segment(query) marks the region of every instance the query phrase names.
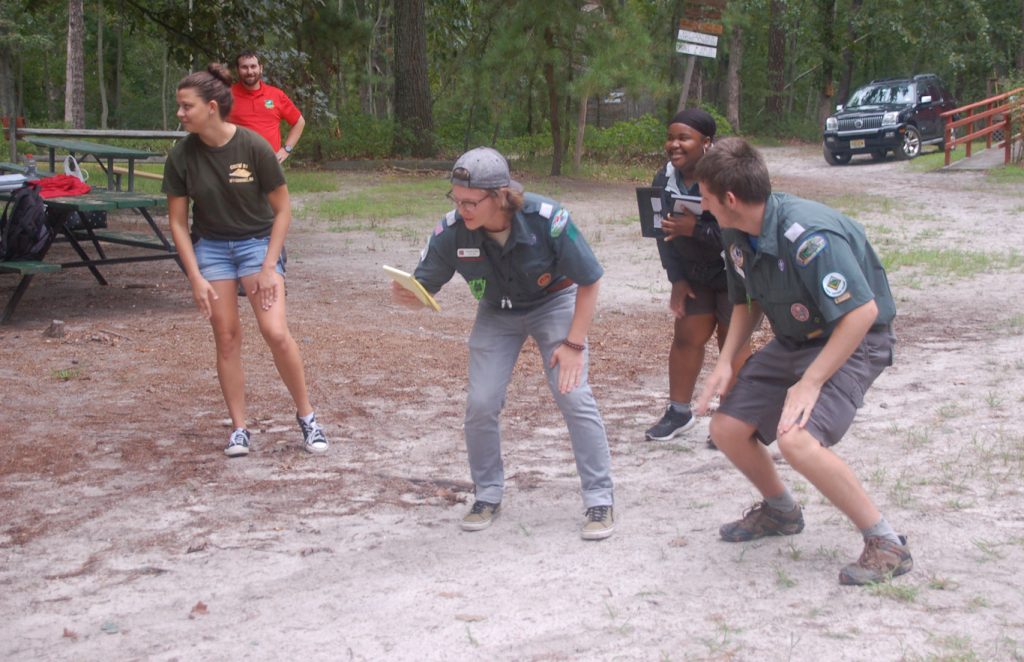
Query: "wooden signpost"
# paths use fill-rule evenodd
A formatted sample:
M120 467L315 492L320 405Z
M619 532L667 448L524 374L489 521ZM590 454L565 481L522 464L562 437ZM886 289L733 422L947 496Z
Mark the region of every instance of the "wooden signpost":
M721 16L727 0L704 0L699 4L687 4L684 13L684 17L680 20L677 35L676 52L688 56L683 86L678 105L678 110L682 110L685 106L696 57L716 58L718 39L723 31Z

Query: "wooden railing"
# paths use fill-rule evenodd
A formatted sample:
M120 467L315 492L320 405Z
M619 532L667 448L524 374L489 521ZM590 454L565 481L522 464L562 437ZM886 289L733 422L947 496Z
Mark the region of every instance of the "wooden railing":
M961 143L965 143L965 157L970 157L974 140L985 138L987 149L992 147L993 134L997 131L1002 131L1003 140L997 146L1005 149L1004 164L1009 164L1012 157L1012 146L1014 142L1024 142L1024 132L1018 130L1017 135L1012 132L1014 114L1020 115L1024 107L1024 87L1023 87L945 112L940 116L945 122L945 165L951 165L951 150ZM966 126L965 135L957 136L956 129ZM975 126L980 123L984 123L980 130ZM953 119L958 115L962 115L957 119Z

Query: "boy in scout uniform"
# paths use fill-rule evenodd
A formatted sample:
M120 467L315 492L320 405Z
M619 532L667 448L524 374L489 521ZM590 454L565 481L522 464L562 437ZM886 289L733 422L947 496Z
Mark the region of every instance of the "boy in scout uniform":
M892 361L894 304L885 273L860 224L823 205L784 194L772 193L767 168L760 154L740 138L722 139L696 166L705 208L714 214L722 228L730 296L735 305L725 345L696 405L699 413L704 413L712 396L724 395L709 427L714 442L765 497L739 520L721 526L720 537L727 542L747 541L770 535L794 535L805 527L800 506L781 480L766 446L777 438L781 455L854 523L864 536L864 549L859 559L840 570L839 581L846 586L879 582L910 571L914 564L905 538L897 534L874 505L850 467L830 449L847 431L868 387ZM776 337L744 365L733 388L724 394L732 374L732 358L748 339L761 311L770 321Z
M587 379L587 336L596 306L598 287L603 270L565 208L553 200L522 191L522 187L511 179L505 158L494 149L479 147L460 156L451 174L452 189L447 196L456 206L437 225L413 275L429 293L437 293L458 271L479 303L469 342L469 381L464 430L471 476L475 486L475 502L461 522L462 530L475 531L489 527L498 513L504 490L499 417L517 358L527 337L533 337L543 359L548 385L566 423L580 477L585 514L581 535L587 541L610 537L615 527L609 448L605 429ZM394 283L392 290L395 301L415 309L424 305L414 294Z

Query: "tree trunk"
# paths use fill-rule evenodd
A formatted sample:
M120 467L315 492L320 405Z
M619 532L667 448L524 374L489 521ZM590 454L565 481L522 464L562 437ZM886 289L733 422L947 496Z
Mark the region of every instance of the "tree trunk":
M13 53L8 45L0 42L0 115L13 118L17 115L16 84Z
M1020 41L1018 44L1018 50L1016 60L1016 66L1019 72L1024 70L1024 41ZM1024 33L1024 0L1021 0L1020 12L1021 16L1021 22L1020 24L1021 32Z
M103 0L97 0L97 77L99 88L101 106L100 129L108 129L108 107L106 91L106 84L104 74L104 43L103 39L104 25L104 13Z
M743 48L743 38L742 29L738 26L734 26L731 31L730 38L729 55L727 77L727 94L726 117L735 132L740 133L740 111L741 89L740 71L742 66Z
M434 155L433 129L431 107L431 98L428 77L425 14L424 0L393 0L394 22L394 44L398 51L393 59L395 85L394 90L395 118L399 129L396 135L395 150L401 153L409 153L417 157L429 157Z
M561 125L558 92L559 88L556 78L554 64L551 58L555 49L553 30L549 27L544 30L544 37L549 56L544 63L543 70L548 92L549 118L552 134L552 142L553 150L550 175L555 176L561 175L562 146Z
M578 171L581 163L582 155L583 151L588 108L589 95L584 94L579 101L579 107L577 119L576 136L573 158L573 168Z
M766 100L766 112L774 119L781 120L783 116L784 102L783 98L784 92L785 48L786 44L784 24L786 9L785 0L770 0L770 20L768 42L768 71L769 91Z
M842 53L843 68L841 76L837 102L844 103L848 98L851 91L855 58L853 48L859 36L855 27L855 19L861 8L864 0L852 0L847 25L847 46Z
M168 98L169 94L168 87L169 61L169 49L167 43L164 42L162 57L162 65L161 69L162 73L161 86L161 117L163 130L168 130Z
M124 71L123 63L124 39L124 20L125 13L124 4L124 0L119 0L118 7L118 24L116 36L116 53L112 104L114 111L114 122L116 126L123 128L124 122L123 112L121 103L122 95L121 96Z
M825 0L821 3L822 19L822 31L820 43L823 49L828 55L823 59L820 80L821 84L816 119L819 125L823 127L825 119L832 113L834 91L834 77L835 71L834 62L831 56L831 49L835 41L837 13L837 0Z
M79 129L85 128L84 51L83 45L84 35L84 19L83 0L68 0L68 20L65 101L64 121L69 127Z

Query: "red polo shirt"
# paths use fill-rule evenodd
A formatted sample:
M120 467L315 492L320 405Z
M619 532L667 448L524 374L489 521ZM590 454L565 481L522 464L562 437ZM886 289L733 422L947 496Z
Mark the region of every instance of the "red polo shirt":
M228 121L252 129L267 140L276 153L281 147L280 123L283 118L289 125L294 125L301 116L301 112L281 90L262 81L258 90L250 91L240 82L234 84L231 89L234 100L232 110L228 117Z

